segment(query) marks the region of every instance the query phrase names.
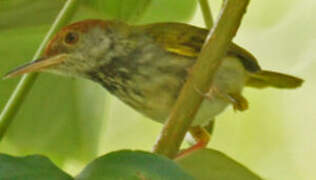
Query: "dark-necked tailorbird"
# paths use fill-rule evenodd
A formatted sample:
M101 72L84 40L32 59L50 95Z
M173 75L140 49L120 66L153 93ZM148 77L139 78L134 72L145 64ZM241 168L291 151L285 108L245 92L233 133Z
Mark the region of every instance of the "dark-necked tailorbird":
M68 76L90 79L104 87L111 93L136 110L154 120L162 123L166 120L189 73L192 66L195 62L205 40L208 34L208 30L190 25L178 23L160 23L135 26L116 21L86 20L65 26L48 44L42 58L17 68L7 74L7 78L31 72L51 72ZM193 122L191 127L203 127L230 104L237 110L245 110L248 106L247 100L241 95L244 86L259 88L271 87L282 88L295 88L301 85L302 80L292 76L270 71L261 70L254 56L236 44L231 43L230 47L222 61L214 77L212 87L207 94ZM196 129L192 131L193 135Z

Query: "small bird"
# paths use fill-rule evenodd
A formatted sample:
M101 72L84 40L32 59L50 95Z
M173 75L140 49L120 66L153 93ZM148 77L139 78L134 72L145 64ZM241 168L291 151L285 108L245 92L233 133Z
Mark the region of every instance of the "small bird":
M163 123L167 118L191 69L197 59L209 30L181 23L159 23L144 25L129 25L120 21L84 20L67 26L57 33L48 44L42 58L21 66L6 74L5 79L30 72L50 72L68 76L89 79L101 85L112 94L139 112L156 121ZM207 93L203 95L197 88L197 93L201 93L205 98L193 122L190 131L192 135L197 141L196 147L206 145L208 141L208 136L203 128L227 107L230 103L235 110L243 111L249 107L247 101L242 95L242 91L245 86L259 88L271 87L280 88L297 88L303 83L302 79L292 76L275 72L262 70L257 62L255 57L238 45L231 43L230 47L225 56L222 60L213 80L213 85Z

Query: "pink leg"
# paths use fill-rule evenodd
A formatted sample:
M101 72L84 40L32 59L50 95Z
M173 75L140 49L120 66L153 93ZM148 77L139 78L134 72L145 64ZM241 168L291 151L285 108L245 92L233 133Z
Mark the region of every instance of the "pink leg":
M206 130L204 128L200 127L193 127L189 129L189 131L193 138L195 139L196 143L196 144L192 146L187 149L181 151L176 157L177 158L179 158L189 154L199 149L205 148L207 145L210 139L210 137Z

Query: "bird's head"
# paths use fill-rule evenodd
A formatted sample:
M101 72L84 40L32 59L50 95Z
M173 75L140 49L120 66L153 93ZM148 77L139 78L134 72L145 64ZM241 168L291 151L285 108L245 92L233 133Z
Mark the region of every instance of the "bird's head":
M34 72L45 71L57 73L72 76L83 76L85 72L102 64L107 63L105 57L112 55L110 50L114 48L113 42L117 35L116 36L117 31L123 31L119 34L124 34L124 30L127 25L125 24L111 21L93 20L86 20L66 26L53 37L48 44L42 57L37 60L30 62L15 69L6 74L4 78L8 78L27 73Z

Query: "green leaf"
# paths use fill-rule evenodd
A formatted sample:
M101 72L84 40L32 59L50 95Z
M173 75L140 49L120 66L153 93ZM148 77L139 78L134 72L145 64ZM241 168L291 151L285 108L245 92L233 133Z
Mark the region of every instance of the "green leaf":
M44 24L51 24L59 11L62 8L63 2L59 0L5 0L0 1L0 29L17 28L17 27L32 26ZM38 13L41 16L37 16Z
M88 165L80 174L76 179L79 180L97 180L101 179L114 180L122 179L127 180L173 180L177 179L186 180L192 180L193 178L187 174L172 161L164 157L153 154L146 152L136 151L122 150L124 151L113 152L103 156L95 160Z
M138 23L138 24L143 23L164 22L187 22L191 18L195 11L197 6L197 1L195 0L180 0L182 1L176 0L152 0L152 2Z
M3 154L0 154L0 179L13 180L44 180L42 179L49 180L72 180L73 178L61 170L56 167L48 158L42 156L36 155L29 156L23 157L15 157Z
M152 0L132 0L134 1L126 0L110 0L106 1L102 0L84 1L82 2L96 10L103 13L107 18L108 19L117 19L122 20L128 22L134 22L138 20L143 14L146 10L150 4Z
M117 19L125 21L131 23L144 23L168 21L185 21L189 19L195 11L197 2L194 0L182 0L181 2L176 0L122 0L106 0L108 1L100 0L94 0L88 1L82 0L85 4L94 9L98 11L103 13L107 19Z
M219 180L223 179L236 180L261 180L261 178L239 163L222 153L214 150L208 149L202 149L191 153L191 154L184 156L180 158L176 159L177 165L178 164L184 169L198 180Z

